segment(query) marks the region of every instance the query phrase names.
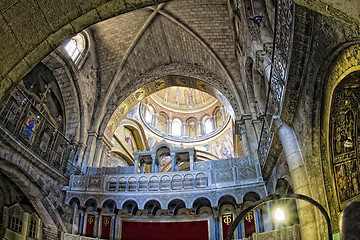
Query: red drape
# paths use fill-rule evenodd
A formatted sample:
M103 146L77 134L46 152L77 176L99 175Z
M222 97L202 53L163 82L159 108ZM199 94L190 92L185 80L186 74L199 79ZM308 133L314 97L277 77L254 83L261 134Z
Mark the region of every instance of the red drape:
M244 221L245 237L248 237L252 235L256 230L255 223L255 219L254 212L252 211L245 216Z
M170 240L209 240L208 220L203 220L201 221L182 221L176 222L140 222L122 221L121 238L123 240Z
M108 239L110 238L111 224L111 216L102 216L101 227L101 238L104 239Z
M96 215L89 214L87 215L86 226L86 236L92 237L94 232L95 216Z
M229 230L233 221L233 215L231 214L226 214L221 217L222 223L222 239L226 239L228 235L226 234L228 234L228 230Z

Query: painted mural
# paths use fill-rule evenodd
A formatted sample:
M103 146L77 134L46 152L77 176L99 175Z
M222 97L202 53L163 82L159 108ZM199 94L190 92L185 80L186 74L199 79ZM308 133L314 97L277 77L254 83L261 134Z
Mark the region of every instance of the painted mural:
M359 186L360 188L359 155L356 148L359 144L357 142L357 136L360 136L359 119L359 112L360 104L357 102L360 97L360 74L355 76L351 76L344 80L337 88L334 94L331 116L332 153L332 160L337 193L340 203L344 203L349 200L360 195Z
M193 88L183 87L170 87L163 90L157 92L151 96L152 99L160 104L168 107L173 108L184 110L189 110L201 108L207 105L209 105L216 101L216 99L207 93Z
M211 153L216 156L220 159L233 158L234 156L234 149L232 131L231 127L228 127L225 133L214 141L203 146L206 148L206 151Z
M107 138L111 139L117 127L131 109L146 97L161 90L174 86L179 87L179 91L173 95L169 92L164 94L163 100L168 103L170 100L175 101L175 104L180 106L182 98L185 103L185 98L187 102L185 106L189 107L199 105L209 104L208 94L216 97L229 111L234 120L235 115L228 100L217 90L209 84L203 81L189 77L177 76L167 76L162 78L161 78L144 85L136 91L127 96L117 108L112 115L106 126L104 133ZM197 89L196 90L181 94L180 87L185 87Z
M135 139L132 132L127 128L126 127L122 129L124 129L124 135L123 137L126 144L125 146L132 152L138 151Z

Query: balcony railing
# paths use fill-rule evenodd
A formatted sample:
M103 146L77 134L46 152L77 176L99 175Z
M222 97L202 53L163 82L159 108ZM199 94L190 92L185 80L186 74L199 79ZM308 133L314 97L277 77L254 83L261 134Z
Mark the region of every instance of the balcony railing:
M260 139L258 147L258 153L261 167L263 168L266 162L272 142L274 134L272 130L273 121L272 116L276 115L280 116L286 87L290 60L291 56L292 43L292 39L294 28L294 9L295 4L289 0L280 0L276 2L275 28L272 58L271 72L268 97L263 125Z
M74 163L76 150L73 146L58 129L54 127L52 123L41 113L21 90L15 88L16 94L11 95L1 106L0 111L0 127L2 127L4 132L12 136L25 148L29 150L54 170L68 178L69 178L71 174L82 174L80 170L72 164Z
M89 168L86 176L78 175L71 176L69 191L84 191L109 192L159 192L179 190L184 191L194 189L214 189L218 187L229 187L246 184L257 183L258 181L255 167L250 156L246 158L236 158L199 162L195 162L194 171L166 172L162 173L147 173L133 174L133 167L120 167L110 168L106 167L100 168Z

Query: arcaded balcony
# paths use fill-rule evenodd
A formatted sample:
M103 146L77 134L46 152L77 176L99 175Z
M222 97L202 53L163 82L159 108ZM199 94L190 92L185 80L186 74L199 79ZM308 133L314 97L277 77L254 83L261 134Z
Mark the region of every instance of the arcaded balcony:
M251 157L245 157L199 162L195 162L193 171L166 172L156 173L140 173L134 174L134 167L100 168L89 168L87 175L72 175L70 181L67 191L66 203L69 203L72 198L77 197L83 204L87 199L85 194L96 198L100 201L108 199L117 199L117 204L120 208L125 200L131 198L138 202L138 206L144 206L148 200L155 198L159 201L162 207L166 208L167 202L172 198L177 198L181 196L190 208L192 200L206 195L210 202L213 206L217 205L218 198L224 195L229 194L234 196L235 200L240 201L241 197L248 191L256 189L260 195L265 196L265 190L264 183L259 176L259 172Z

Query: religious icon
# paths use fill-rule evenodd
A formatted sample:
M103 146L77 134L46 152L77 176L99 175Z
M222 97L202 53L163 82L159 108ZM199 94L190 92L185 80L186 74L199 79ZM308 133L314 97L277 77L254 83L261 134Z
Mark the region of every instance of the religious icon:
M25 139L28 143L32 144L35 133L36 127L37 127L38 119L36 115L31 111L29 111L25 121L26 124L24 128L24 135L23 135Z
M125 140L130 146L133 152L134 151L135 151L133 140L133 136L131 132L129 135L130 136L125 136Z

